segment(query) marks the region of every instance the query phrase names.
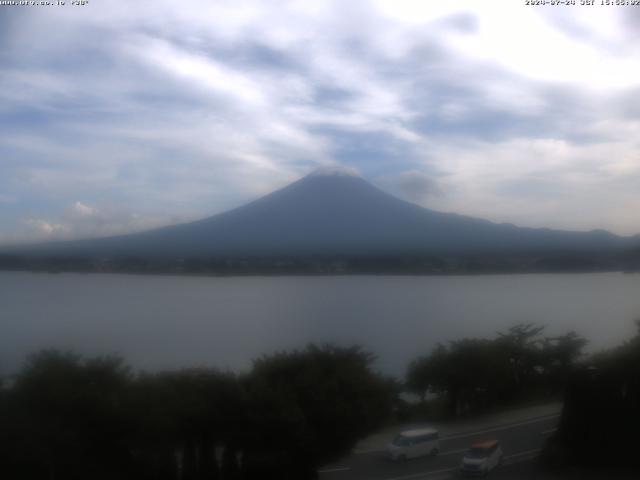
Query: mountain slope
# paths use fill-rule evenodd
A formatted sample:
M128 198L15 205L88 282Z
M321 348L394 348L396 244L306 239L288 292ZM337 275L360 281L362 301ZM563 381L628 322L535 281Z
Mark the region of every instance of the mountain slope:
M495 224L485 220L429 210L391 196L358 177L342 174L311 174L284 188L236 209L198 221L135 234L107 238L44 244L27 249L32 253L41 255L68 254L92 256L136 256L189 257L246 255L255 256L281 255L386 254L409 254L526 253L556 251L596 251L622 248L638 242L634 238L619 237L605 231L573 232L545 229L520 228L509 224Z

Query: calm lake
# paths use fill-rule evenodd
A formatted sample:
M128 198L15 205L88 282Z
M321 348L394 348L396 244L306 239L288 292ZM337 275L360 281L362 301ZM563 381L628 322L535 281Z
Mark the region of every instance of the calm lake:
M0 272L0 371L15 371L27 354L45 347L69 348L84 354L119 354L137 368L157 369L207 365L236 370L248 369L253 358L278 350L302 347L309 342L334 342L341 345L360 344L378 356L377 367L386 374L402 375L411 359L428 352L436 343L468 336L490 337L516 323L531 322L547 325L547 334L561 334L573 329L590 340L590 351L616 345L635 333L634 318L640 318L640 275L615 273L593 274L550 274L461 276L232 277L228 278L99 274L47 274Z

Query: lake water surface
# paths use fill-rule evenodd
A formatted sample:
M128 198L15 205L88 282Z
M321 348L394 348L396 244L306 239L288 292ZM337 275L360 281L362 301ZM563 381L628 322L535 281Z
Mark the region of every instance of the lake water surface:
M250 367L252 359L275 350L302 347L309 342L332 342L344 345L358 343L378 356L377 367L386 374L402 375L411 359L428 352L436 343L468 336L490 337L516 323L533 322L547 325L547 334L561 334L573 329L589 339L591 351L616 345L635 333L634 318L640 318L640 275L615 273L593 274L548 274L463 276L225 277L144 276L107 274L48 274L0 272L0 371L14 371L27 354L45 347L70 348L87 355L117 353L137 368L151 369L206 365L241 370Z

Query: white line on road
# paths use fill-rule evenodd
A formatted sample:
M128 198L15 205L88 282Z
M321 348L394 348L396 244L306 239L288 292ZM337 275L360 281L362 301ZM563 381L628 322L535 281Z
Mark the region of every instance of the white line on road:
M547 430L546 430L542 432L541 431L541 435L547 435L555 432L558 430L555 428Z
M542 417L511 424L506 424L486 429L473 432L466 432L464 433L440 437L443 441L474 436L482 434L505 430L516 427L540 422L559 417L561 414L553 414ZM351 452L354 455L358 455L382 452L385 450L378 448L377 449L359 450Z
M506 461L505 465L509 465L529 460L535 457L539 452L540 454L541 449L534 449L503 457Z
M439 474L447 473L460 470L458 466L453 468L449 468L422 472L403 476L384 479L385 480L407 480L421 478ZM533 449L503 457L510 462L507 464L512 464L528 460L530 455L534 455L540 452L540 449Z
M458 471L460 467L455 467L451 468L442 469L420 472L403 476L388 478L383 480L408 480L428 477L430 476ZM529 460L531 456L537 455L542 450L538 449L533 449L506 456L503 458L508 462L504 465L509 465ZM326 473L349 470L347 466L338 468L323 470L319 470L318 473ZM466 450L462 450L458 451L452 451L440 455L459 453Z
M507 456L503 457L506 459L510 459L512 458L521 456L526 455L539 453L542 450L540 449L531 449L533 450L529 450L521 452Z
M452 439L463 438L497 431L510 429L516 427L540 422L548 420L560 416L558 415L547 416L547 417L525 421L517 423L509 424L482 430L474 432L470 432L449 436L443 436L441 440L448 440Z

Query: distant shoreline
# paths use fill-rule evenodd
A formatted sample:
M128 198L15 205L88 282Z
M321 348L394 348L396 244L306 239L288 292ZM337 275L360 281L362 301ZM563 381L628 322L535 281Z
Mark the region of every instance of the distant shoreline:
M76 255L58 256L37 256L0 254L0 271L26 271L55 274L64 272L87 273L119 273L221 277L240 276L319 276L374 275L431 276L554 273L586 273L609 272L640 273L640 261L636 255L606 252L555 252L520 254L513 253L455 254L355 254L240 256L194 257L177 258L173 257L127 256L100 257Z
M640 274L640 271L627 271L619 269L605 270L579 270L547 271L543 270L499 271L456 271L435 273L431 272L397 272L393 271L381 272L288 272L272 273L250 272L220 273L211 272L207 273L194 272L158 271L136 271L94 270L90 271L82 270L63 270L53 271L49 270L7 269L0 268L0 273L23 273L57 275L64 274L93 275L97 274L102 275L158 276L177 277L206 278L231 278L252 277L256 278L283 277L414 277L453 277L523 275L547 275L551 274L564 275L617 273L627 275Z

